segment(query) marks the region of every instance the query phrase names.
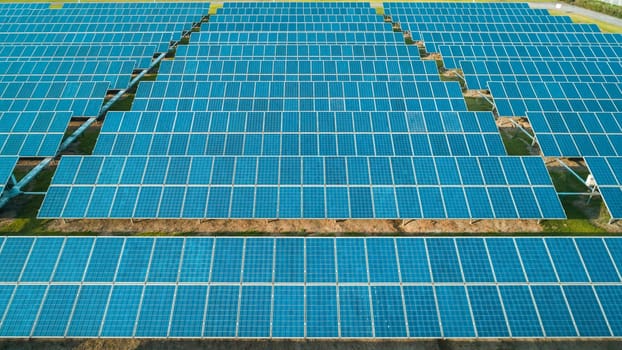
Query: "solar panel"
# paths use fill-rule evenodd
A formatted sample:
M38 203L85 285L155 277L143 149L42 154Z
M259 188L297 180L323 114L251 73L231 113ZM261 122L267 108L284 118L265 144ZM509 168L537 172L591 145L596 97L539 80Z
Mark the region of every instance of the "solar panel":
M618 177L620 173L622 163L619 157L585 157L585 162L591 173L594 177L604 202L608 209L612 219L617 219L622 217L622 202L620 202L622 190L622 183Z
M620 279L608 281L597 278L603 271L590 269L590 280L579 280L561 273L557 283L519 280L462 280L446 283L446 278L437 274L425 281L410 281L402 272L412 268L412 260L402 260L402 247L418 247L423 261L433 261L439 247L452 248L456 259L444 263L459 273L473 263L467 256L487 256L500 247L512 247L522 262L550 260L547 250L519 250L515 247L531 247L536 241L551 247L568 244L580 248L576 251L587 266L603 266L603 250L618 251L617 240L598 238L294 238L197 238L99 237L94 239L77 237L5 237L1 239L0 269L5 280L0 289L0 309L4 311L0 334L10 337L119 337L146 336L150 337L295 338L457 338L590 337L620 337L619 307ZM137 252L150 256L164 253L170 246L181 247L167 261L176 267L200 260L208 272L204 279L187 281L179 271L166 281L153 281L149 276L160 267L149 266L143 274L134 274L137 266L122 263ZM266 280L246 279L248 265L223 266L218 262L219 256L226 260L245 261L255 257L265 259ZM312 266L323 256L346 264L333 266L340 280L322 281L314 279ZM75 273L68 275L55 269L52 274L35 281L16 271L35 271L43 261L74 267ZM278 278L279 262L300 257L301 278L282 280ZM116 269L111 278L104 281L87 280L88 271L104 271L110 263ZM396 263L397 280L372 277L373 283L359 282L370 276L386 276L384 263ZM491 259L493 271L511 271L512 262ZM104 260L95 258L96 250L103 253L112 247L118 254ZM571 270L575 263L556 259L556 266ZM79 247L86 248L88 261L84 263ZM361 270L361 278L351 274L353 266ZM359 260L362 265L348 265Z

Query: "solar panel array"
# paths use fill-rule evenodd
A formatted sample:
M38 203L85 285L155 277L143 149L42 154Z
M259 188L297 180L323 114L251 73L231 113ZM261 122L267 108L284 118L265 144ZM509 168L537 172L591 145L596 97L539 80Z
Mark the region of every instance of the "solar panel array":
M468 88L490 90L499 116L507 117L528 117L544 156L561 157L618 157L621 127L619 114L622 110L622 85L619 75L622 52L621 34L604 34L594 25L574 24L565 16L551 16L545 11L532 10L526 7L506 8L489 5L456 5L451 9L438 9L412 4L385 4L385 13L410 32L413 40L421 41L428 52L440 52L445 68L461 68ZM621 217L612 203L619 202L620 192L604 188L601 192L614 220ZM598 184L607 183L607 178L597 173L593 174Z
M126 89L134 69L149 67L153 56L157 51L167 51L172 39L180 37L183 30L191 28L193 22L199 22L208 11L210 4L202 3L187 4L169 3L158 3L130 7L81 5L77 7L67 6L60 9L50 9L48 4L26 5L0 4L0 38L4 44L0 56L0 155L24 157L51 157L56 155L63 136L71 118L95 117L99 115L104 98L109 89Z
M533 219L566 217L540 157L508 157L490 112L468 112L458 83L440 81L434 62L421 62L417 47L404 45L402 34L392 32L392 26L365 3L227 3L190 39L190 44L178 47L174 61L164 62L156 81L140 83L130 112L109 113L92 156L63 157L40 212L39 217L104 218L388 218Z
M0 286L1 337L54 337L329 338L499 338L620 337L622 333L621 296L622 240L614 238L330 238L193 238L49 237L45 238L11 237L2 239Z

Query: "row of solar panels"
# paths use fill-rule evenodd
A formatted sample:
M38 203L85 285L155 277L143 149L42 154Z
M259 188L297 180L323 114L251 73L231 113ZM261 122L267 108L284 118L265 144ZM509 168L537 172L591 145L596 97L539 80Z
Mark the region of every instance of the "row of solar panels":
M499 44L508 44L518 42L523 42L535 45L553 45L557 44L564 45L581 45L588 42L591 46L596 46L600 45L604 46L619 47L622 42L622 34L582 33L517 33L513 34L499 33L469 33L451 32L447 33L437 32L432 33L422 32L419 38L425 42L427 52L438 52L443 46L455 44L464 45L481 45L490 43Z
M550 81L565 82L622 82L622 78L618 72L622 71L622 62L618 61L532 61L518 60L506 61L489 60L485 61L464 61L459 64L464 74L467 87L471 89L488 89L487 82L492 81L514 81L519 82L523 81L542 82Z
M415 46L408 46L401 43L389 44L383 43L358 45L354 44L325 45L313 44L265 44L261 45L243 44L232 44L204 43L179 46L177 50L176 59L189 59L194 60L206 58L223 59L239 58L244 59L260 59L265 58L286 59L294 59L298 58L305 59L320 57L324 58L328 57L332 59L385 59L389 60L406 59L420 59L419 49Z
M81 61L77 60L73 61L42 61L17 60L13 61L8 61L0 67L0 81L5 82L59 82L64 81L68 82L75 81L102 81L109 82L112 89L121 89L127 87L134 69L135 62L129 61L97 61L85 60Z
M129 18L133 20L125 23L114 20L109 22L95 23L73 23L70 18L65 18L65 22L61 23L49 23L29 24L25 30L20 30L21 38L27 37L37 33L58 33L61 35L70 35L66 27L69 22L72 26L72 33L90 33L100 35L108 33L139 32L155 33L156 32L181 32L188 24L197 19L197 15L187 15L185 16L175 16L175 20L154 22L154 19L150 16L146 16L142 22L134 22L138 19ZM14 33L19 24L12 23L8 23L0 27L1 34L3 39L7 39L9 34ZM151 17L151 21L146 20Z
M543 153L552 157L615 156L622 156L622 113L562 112L527 112L527 116L534 131L537 135L538 143Z
M101 133L255 133L372 133L447 133L453 132L462 133L493 133L498 132L493 115L489 112L437 112L433 111L404 113L400 112L310 113L300 112L286 113L192 112L133 112L110 112L102 128Z
M28 16L12 16L0 15L0 22L7 26L12 25L25 25L30 24L28 28L42 28L51 27L55 28L58 26L57 22L62 21L65 23L71 21L74 25L81 26L93 25L94 26L125 26L132 23L137 24L146 23L150 24L163 23L172 23L179 22L179 17L183 18L187 17L189 21L197 20L195 10L191 11L173 11L171 15L167 10L166 12L149 14L149 11L143 11L146 13L112 15L107 12L103 13L100 12L96 15L74 15L63 11L63 15L60 19L57 11L53 11L48 14L39 14L38 18L43 22L39 23L32 23L28 21ZM39 32L42 30L34 30L33 31Z
M491 114L487 112L476 112L442 113L436 112L408 113L406 120L403 113L285 113L281 113L163 112L128 112L124 113L110 113L95 147L94 154L106 155L326 155L348 156L353 155L399 155L403 156L430 155L440 156L447 155L505 155L505 149Z
M488 9L503 8L512 9L529 8L528 3L520 2L467 2L383 2L383 7L386 9L398 9L403 10L425 8L447 8L452 9L458 7L462 9L467 8L472 8L484 10Z
M235 32L235 30L246 30L245 25L233 26L233 32L229 32L229 29L223 28L225 32L211 31L202 32L193 37L193 42L206 44L211 42L215 42L225 45L230 43L240 45L249 44L258 45L267 44L271 45L284 44L300 44L309 45L326 43L327 44L343 43L345 44L360 43L360 45L389 42L387 43L397 43L404 40L402 34L388 31L385 25L380 23L377 25L364 25L359 28L353 27L350 25L329 24L325 25L322 31L314 32L305 32L305 28L291 28L292 31L285 31L281 32L269 31L259 33L255 32L243 33L245 32ZM366 27L380 27L373 31L366 31ZM356 32L344 32L352 29L358 30ZM260 28L256 28L248 30L260 30Z
M9 275L44 282L4 284L0 289L0 303L3 314L0 335L16 337L116 337L367 338L578 337L617 336L621 335L619 268L620 242L615 239L512 239L508 238L398 239L177 238L38 238L14 238L5 240L4 246L15 253L10 257L0 256ZM102 281L95 283L58 283L57 280ZM452 284L438 283L439 279L460 281ZM494 284L505 279L518 282ZM609 278L615 283L598 283ZM141 282L118 283L125 280Z
M464 286L430 285L388 286L306 285L204 285L119 284L115 285L79 284L33 284L29 285L3 285L1 290L5 297L12 297L10 305L4 304L7 314L0 335L22 338L78 337L141 338L377 338L530 338L601 337L620 336L617 300L622 294L617 285L503 285L470 285Z
M398 99L419 97L423 99L436 97L441 98L462 98L462 93L458 84L453 82L430 81L416 82L389 81L337 82L339 81L319 82L290 81L240 82L223 81L205 82L183 81L176 82L166 81L155 81L142 83L136 94L136 99L145 99L167 97L194 97L194 101L205 99L230 98L282 98L286 100L292 98L299 98L303 99L312 97L325 98L385 98ZM601 83L602 88L610 88L606 83Z
M515 219L561 218L565 216L545 167L540 158L496 157L396 157L328 157L326 171L322 171L323 157L63 157L39 214L43 218L241 218L328 218L333 219L348 218Z
M234 76L244 80L251 80L253 75L266 75L265 79L274 79L274 75L288 75L298 76L299 80L304 81L307 76L309 81L368 80L380 81L389 80L424 80L431 81L440 80L437 67L435 61L405 60L370 60L312 59L285 59L263 60L245 58L240 60L171 60L162 62L158 72L158 81L168 81L181 80L198 81L205 80L205 76L220 75L217 79L227 81L222 76Z
M157 46L152 44L146 45L134 45L130 46L114 44L64 44L51 45L29 44L27 45L8 45L0 48L0 61L6 62L15 61L55 61L62 65L63 62L74 61L102 61L125 60L134 61L134 68L149 68L153 55L157 50ZM119 73L124 76L124 71Z
M110 133L100 135L93 154L106 155L247 155L272 156L284 155L347 156L433 156L506 155L505 149L498 131L491 133L454 133L450 132L428 133L391 134L387 133L365 134L308 133L304 134L292 133L263 134L257 133L176 133L135 134ZM613 144L618 146L619 142Z
M71 3L63 3L63 9L79 9L77 10L86 9L100 10L129 9L135 9L140 11L147 9L162 9L162 10L191 8L209 9L210 5L209 3L200 1L191 1L187 2L179 1L157 1L153 2L93 2Z
M273 43L277 43L281 41L290 41L294 39L313 38L318 38L314 40L321 40L320 38L327 36L345 37L351 42L358 42L365 43L365 38L369 35L374 35L382 38L381 34L389 34L390 24L379 22L369 22L305 23L298 22L278 23L255 23L243 22L241 23L213 23L208 25L204 25L202 32L193 37L193 42L209 42L214 37L216 42L226 43L228 41L220 39L228 38L230 41L239 36L241 38L238 42L242 43L246 41L255 39L259 42L269 39ZM390 42L396 41L402 38L400 33L396 33L391 36ZM308 42L313 44L313 39ZM346 32L344 33L333 33L335 32Z
M154 45L151 43L157 43L156 50L162 52L166 52L170 45L171 40L177 36L171 32L161 33L153 33L145 32L143 33L43 33L24 36L19 39L15 39L15 35L11 34L0 34L0 40L6 39L5 41L17 40L24 45L38 45L38 43L48 43L52 44L57 43L64 45L71 45L75 44L80 45L88 44L89 47L94 44L113 45L123 48L127 44L143 44ZM123 55L114 59L126 59ZM147 57L152 58L153 52Z
M449 25L458 25L458 23L468 25L480 25L489 26L494 24L507 23L518 24L541 23L560 23L565 24L573 23L572 19L568 16L532 15L528 16L514 15L510 14L506 15L471 14L467 15L455 14L451 15L451 20L447 20L448 15L422 14L415 16L401 16L397 13L390 15L393 22L398 22L405 21L409 23L409 26L416 26L420 24L428 25L432 27L438 25L442 26Z
M587 44L579 45L566 45L562 44L556 45L508 44L484 45L439 45L439 50L443 59L444 66L449 69L458 68L460 63L464 61L489 60L505 61L516 60L534 61L549 60L574 62L575 61L609 61L618 62L622 56L622 47L619 45L603 46Z
M548 237L515 238L507 237L436 237L421 238L401 237L337 238L269 237L99 237L4 237L0 239L0 278L3 283L143 283L243 283L308 284L331 283L349 284L362 283L380 284L453 283L511 284L574 283L582 284L621 283L622 240L614 237L588 237L584 238Z

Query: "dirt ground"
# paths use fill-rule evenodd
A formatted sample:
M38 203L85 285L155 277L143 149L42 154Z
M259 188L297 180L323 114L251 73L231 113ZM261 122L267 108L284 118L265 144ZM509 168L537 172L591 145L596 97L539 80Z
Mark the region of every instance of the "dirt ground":
M420 234L456 232L461 233L505 233L515 232L518 226L525 232L540 232L541 228L537 221L531 220L504 220L496 221L490 220L469 222L468 220L416 220L412 221L390 220L348 220L342 221L328 220L177 220L52 220L45 226L49 231L64 232L98 232L104 235L117 234L148 233L222 234L238 234L269 233L277 235L283 234L332 235L348 235L354 233L358 235L397 234L415 235Z
M164 349L179 350L195 350L202 349L225 350L237 349L252 350L284 350L288 349L301 350L407 350L469 350L473 349L490 350L576 350L580 349L603 350L612 350L620 348L620 343L613 340L590 340L560 341L551 340L541 341L517 341L513 340L501 341L459 341L437 340L407 341L263 341L239 341L215 340L201 341L114 339L106 340L90 339L88 340L45 340L17 341L9 340L0 342L0 350L65 350L69 349L78 350L140 350L147 349L160 350Z

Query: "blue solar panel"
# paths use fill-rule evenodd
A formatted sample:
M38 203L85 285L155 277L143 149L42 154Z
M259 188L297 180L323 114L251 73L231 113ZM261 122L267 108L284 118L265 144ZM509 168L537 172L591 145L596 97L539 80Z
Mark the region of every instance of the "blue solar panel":
M369 287L365 286L341 286L338 288L339 298L339 310L341 330L341 337L351 338L358 337L372 337L373 334Z
M533 238L528 238L524 239L516 240L516 244L518 248L521 260L527 277L530 282L557 282L557 277L544 243L543 239Z
M462 266L464 277L466 282L490 282L494 281L493 272L490 263L489 257L483 240L462 239L456 239L456 243L460 257L460 262Z
M449 238L439 238L441 239L427 241L427 249L434 283L435 282L462 282L463 280L461 268L458 262L458 258L454 240Z
M45 285L22 285L15 288L10 305L5 312L0 331L0 336L14 336L29 337L39 309L47 289Z
M493 286L471 286L467 288L470 303L477 332L478 337L488 337L509 336L508 328L497 288Z
M2 251L0 253L0 279L4 282L18 281L20 277L25 263L34 241L30 238L18 238L11 240L5 240L2 247Z
M490 238L486 240L486 244L494 271L497 282L525 282L526 280L520 256L514 241L509 239L502 239Z
M256 337L258 338L270 336L271 308L272 288L265 286L244 286L241 293L237 336L242 337Z
M207 292L207 286L182 286L177 289L174 305L175 305L171 321L170 332L170 336L175 337L202 337L202 331Z
M340 332L338 325L337 290L335 286L311 286L307 288L307 336L318 338L326 338L339 336Z
M620 278L619 274L613 263L610 255L602 239L592 238L587 238L585 239L577 240L576 243L590 278L591 282L619 282Z
M171 286L146 286L141 300L140 311L138 318L135 332L135 336L142 337L152 337L163 334L167 334L169 325L170 315L172 311L173 300L175 291L175 287Z
M87 285L82 287L76 300L70 323L67 329L67 336L72 337L77 337L82 336L87 337L92 337L99 336L100 330L112 287L108 285Z
M113 289L108 304L106 314L100 335L105 336L130 337L134 335L135 325L143 293L144 286L128 285L116 285Z
M66 329L72 310L73 306L79 287L74 285L55 285L49 287L46 293L44 301L41 306L41 311L42 315L37 319L37 322L33 330L33 335L43 337L61 334L65 334Z
M423 240L399 239L395 239L399 260L399 265L401 280L403 282L431 282L430 271L425 243Z
M564 286L564 291L577 328L581 336L609 336L611 333L596 299L593 287L589 286Z
M95 245L89 259L89 264L84 279L85 281L102 282L111 282L114 280L120 255L124 240L119 238L120 239L100 240L96 241Z
M44 240L37 240L32 247L29 254L28 261L24 267L19 281L28 282L40 282L49 281L54 270L58 256L64 244L64 238L51 238Z
M236 331L237 311L238 309L240 286L211 286L209 289L209 296L205 320L204 337L236 337Z
M615 336L622 334L622 288L619 286L608 285L610 286L596 286L595 288L598 298L606 316L610 329Z
M302 338L305 334L305 289L301 286L274 286L274 305L272 311L273 315L271 337Z
M515 337L540 337L544 334L540 323L538 314L534 305L534 301L528 286L499 286L499 292L503 301L503 306L511 334Z
M443 337L455 337L462 338L475 336L475 331L468 300L464 286L439 286L434 288L436 295L442 328Z
M18 279L7 280L0 290L0 309L7 309L0 330L5 336L22 337L147 337L338 338L376 338L553 337L567 336L604 337L618 334L620 326L617 281L588 281L562 271L576 266L576 254L561 259L560 249L577 246L587 266L599 266L602 238L548 238L542 250L533 242L545 242L534 238L264 238L123 238L116 237L82 238L27 238L11 237L2 239L1 257L14 256L21 270L20 247L30 251L33 264L62 261L67 249L81 262L80 249L90 248L92 257L87 265L77 265L84 273L64 273L62 281L55 281L49 272L30 276L27 284L18 286ZM145 247L151 260L169 256L168 264L180 269L187 256L193 259L210 256L204 263L206 271L214 270L211 261L224 257L255 261L268 278L210 280L200 268L197 280L181 273L170 279L151 281L146 277L147 267L141 267L141 258L134 253L138 247ZM446 249L449 241L460 260L445 260L445 266L456 265L457 271L488 271L481 276L490 276L491 270L474 268L475 257L489 255L498 280L431 282L428 275L411 269L401 281L386 277L394 275L393 268L386 270L386 261L400 259L400 265L419 265L429 271L427 261L437 261L435 251ZM345 270L352 274L351 256L334 265L335 248L363 253L361 274L373 276L371 285L363 280L340 280L309 278L315 274L312 261L328 261L331 271ZM549 258L550 251L560 278L560 282L525 280L508 272L517 268L513 265ZM103 251L120 245L115 265L132 260L138 263L136 273L93 281L80 279L90 271L102 271L104 277L112 259L101 259ZM236 276L258 276L248 263L227 272ZM272 281L272 272L292 261L292 269L279 281ZM172 254L162 255L169 247ZM150 252L154 246L162 252ZM410 248L415 252L402 255ZM264 254L266 263L258 260ZM508 260L495 258L506 255ZM402 278L401 267L397 276Z
M380 238L379 239L369 240L367 242L367 256L369 267L369 272L370 282L399 282L401 278L399 274L396 256L396 247L392 238Z
M559 277L560 281L571 282L588 282L588 277L581 258L578 253L573 240L568 238L549 238L545 240L547 248L553 262L556 272Z
M572 316L567 308L564 294L559 286L552 285L548 286L532 286L531 288L541 321L546 335L550 337L565 337L577 335Z
M373 308L375 337L380 338L398 338L407 336L407 331L406 327L404 306L402 300L402 291L400 287L396 286L371 286L371 292L372 304Z

